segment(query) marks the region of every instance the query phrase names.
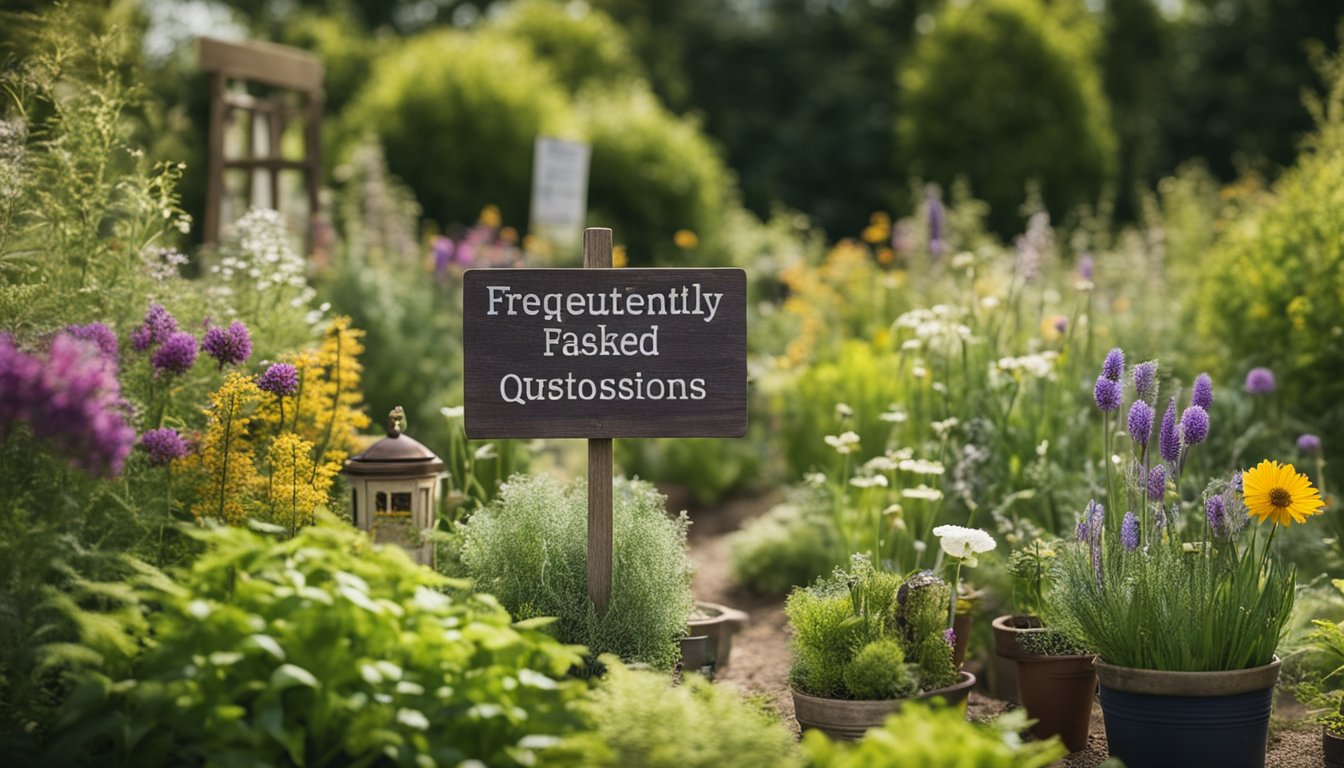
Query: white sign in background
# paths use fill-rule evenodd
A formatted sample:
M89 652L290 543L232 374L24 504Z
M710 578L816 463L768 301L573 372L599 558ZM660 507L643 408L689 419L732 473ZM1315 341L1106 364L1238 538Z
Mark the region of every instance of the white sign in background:
M540 136L535 140L531 212L531 222L533 230L563 249L577 248L586 219L588 177L591 148L585 143Z

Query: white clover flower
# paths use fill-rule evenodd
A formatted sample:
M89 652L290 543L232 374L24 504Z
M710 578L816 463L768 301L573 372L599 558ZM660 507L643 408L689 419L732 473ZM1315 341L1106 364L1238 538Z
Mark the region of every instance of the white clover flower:
M943 498L943 494L941 490L929 487L926 485L922 484L916 487L903 489L900 494L904 498L916 499L928 501L937 501Z
M842 455L846 455L855 451L858 447L860 438L854 431L847 431L838 436L828 435L824 437L825 442Z
M447 418L451 419L462 418L465 412L465 408L463 404L456 406L445 406L440 409L440 413Z
M920 475L943 475L946 468L939 462L922 459L907 459L899 462L899 468L904 471Z
M939 538L939 543L944 552L950 556L965 560L974 561L977 555L994 550L997 544L990 534L982 530L953 525L941 525L933 529L933 534Z
M850 485L865 489L875 487L888 487L888 479L883 475L873 475L871 476L857 476L850 479Z

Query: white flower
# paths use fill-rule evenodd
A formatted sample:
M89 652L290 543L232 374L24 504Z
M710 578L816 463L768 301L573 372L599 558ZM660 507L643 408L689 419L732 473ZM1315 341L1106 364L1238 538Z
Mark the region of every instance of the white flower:
M832 447L839 453L843 455L851 453L857 449L860 438L854 431L847 431L838 436L828 435L824 437L825 442Z
M989 310L996 308L999 305L1000 301L996 296L986 296L981 299L980 303L982 308Z
M942 492L937 489L928 487L927 485L922 484L914 488L907 488L902 490L901 494L903 498L919 499L929 501L939 501L943 496Z
M904 351L916 351L920 349L923 343L918 339L911 338L902 343L901 348Z
M886 456L878 456L871 459L864 464L864 469L870 472L888 472L893 471L899 468L899 463Z
M902 423L906 421L908 417L904 411L893 405L891 409L879 415L880 420L891 423Z
M945 470L944 466L939 462L922 459L906 459L899 462L899 469L915 474L924 475L942 475Z
M962 252L953 256L950 263L953 269L964 269L970 267L974 262L974 254L967 252Z
M822 486L826 484L827 479L825 474L818 472L804 474L804 482L814 486Z
M480 461L489 460L497 458L498 454L494 443L488 443L476 449L474 456L475 460Z
M888 487L888 479L883 475L874 475L872 476L858 476L851 478L850 484L859 488L884 487Z
M837 418L843 419L847 419L853 416L853 410L848 404L842 403L837 403L835 407L835 411Z
M445 406L440 409L440 413L447 418L451 419L462 418L465 412L465 405L460 405L458 406Z
M945 420L933 422L931 426L936 433L940 436L945 436L952 429L959 425L959 420L953 416Z
M933 529L933 534L938 537L941 548L950 556L973 561L978 554L991 551L996 548L996 542L990 534L982 530L953 525L941 525Z
M892 451L888 451L887 457L895 461L903 461L913 458L913 448L905 447Z

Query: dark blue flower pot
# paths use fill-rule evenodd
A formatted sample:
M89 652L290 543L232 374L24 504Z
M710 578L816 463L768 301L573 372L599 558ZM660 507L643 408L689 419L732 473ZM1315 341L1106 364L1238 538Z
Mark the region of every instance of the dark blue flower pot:
M1104 716L1109 752L1134 768L1180 768L1203 765L1225 768L1264 768L1269 722L1280 661L1276 657L1270 665L1228 672L1169 672L1116 667L1098 660L1097 667L1100 684L1100 701Z

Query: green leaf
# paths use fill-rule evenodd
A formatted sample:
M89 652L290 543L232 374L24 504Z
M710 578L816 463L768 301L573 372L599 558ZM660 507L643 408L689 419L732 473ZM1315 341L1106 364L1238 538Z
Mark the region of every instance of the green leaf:
M292 664L286 663L277 668L271 676L271 687L279 692L296 686L302 686L315 689L319 687L318 679L304 668Z
M548 616L540 616L518 621L513 624L514 628L520 630L537 630L550 625L558 621L558 617Z

